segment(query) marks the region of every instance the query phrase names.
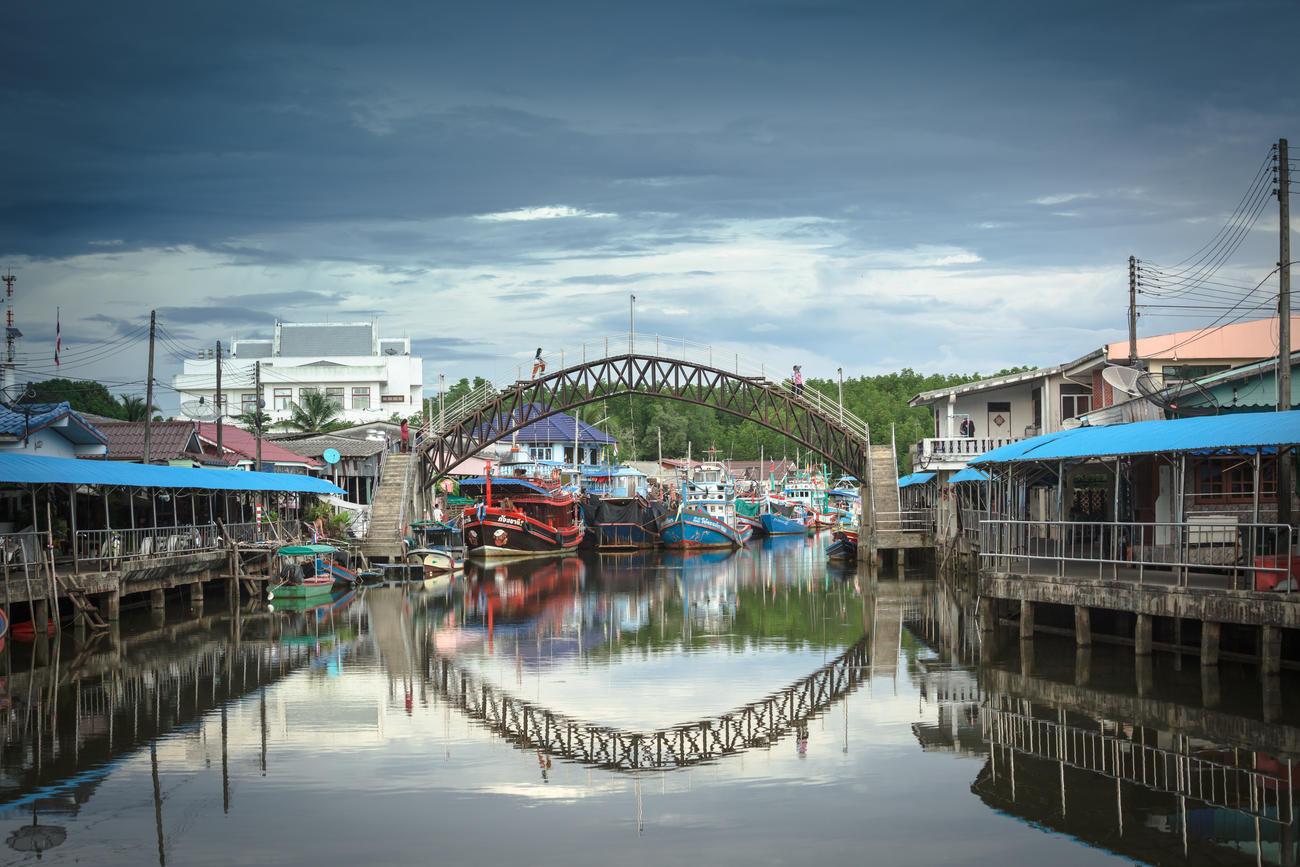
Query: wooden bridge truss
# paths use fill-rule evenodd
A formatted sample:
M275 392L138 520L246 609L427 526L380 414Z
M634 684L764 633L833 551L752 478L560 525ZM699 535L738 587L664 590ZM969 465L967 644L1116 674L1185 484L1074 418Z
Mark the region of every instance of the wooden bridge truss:
M767 378L777 375L770 366L750 361L738 355L656 337L652 349L647 338L628 337L583 344L580 352L567 349L568 360L578 362L533 379L482 385L453 406L431 414L419 447L423 484L426 489L468 457L539 420L595 402L624 395L665 398L706 406L754 421L793 440L865 482L870 478L869 433L867 423L845 411L836 401L809 388L797 395L787 381ZM515 376L524 376L520 366Z
M802 730L812 720L867 680L869 645L865 637L827 665L781 691L719 717L650 732L633 732L585 723L507 694L446 658L436 660L432 670L433 687L451 705L521 750L535 751L593 768L625 772L678 768L713 762L748 750L768 748L793 731Z

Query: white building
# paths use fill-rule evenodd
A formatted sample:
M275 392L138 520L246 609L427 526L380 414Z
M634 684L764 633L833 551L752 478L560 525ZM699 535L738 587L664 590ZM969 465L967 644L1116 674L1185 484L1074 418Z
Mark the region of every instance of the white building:
M261 394L272 423L289 419L293 405L302 401L304 394L315 391L324 394L342 409L340 419L360 424L388 418L395 412L407 417L421 411L423 392L422 358L411 356L409 338L380 338L376 322L364 323L277 323L273 338L235 340L222 364L222 388L227 416L251 411L257 406L256 369L260 362ZM201 397L205 406L216 404L216 359L208 352L203 359L186 359L182 373L173 377L172 385L181 395L181 417L207 418L194 410Z

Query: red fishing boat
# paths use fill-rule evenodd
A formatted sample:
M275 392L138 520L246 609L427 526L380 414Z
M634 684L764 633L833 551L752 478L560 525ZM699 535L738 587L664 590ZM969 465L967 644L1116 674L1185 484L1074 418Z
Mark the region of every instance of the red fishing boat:
M562 490L558 478L543 479L518 476L491 476L489 467L489 476L460 481L461 496L482 497L482 501L464 509L463 516L464 541L469 555L484 557L519 557L555 554L575 550L582 538L583 528L575 496Z

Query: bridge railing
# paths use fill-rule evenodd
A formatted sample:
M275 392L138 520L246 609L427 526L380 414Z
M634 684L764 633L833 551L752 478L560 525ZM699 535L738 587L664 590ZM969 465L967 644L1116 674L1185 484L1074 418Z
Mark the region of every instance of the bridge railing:
M547 370L552 372L588 362L625 357L630 354L685 362L720 370L784 392L793 392L795 388L784 370L726 348L658 335L625 333L571 345L542 355ZM500 392L534 380L535 359L529 358L490 381L475 387L455 401L444 405L440 412L435 404L423 428L424 437L439 435ZM866 443L869 439L869 430L866 422L843 408L838 401L811 388L803 388L799 400L821 414L836 421Z

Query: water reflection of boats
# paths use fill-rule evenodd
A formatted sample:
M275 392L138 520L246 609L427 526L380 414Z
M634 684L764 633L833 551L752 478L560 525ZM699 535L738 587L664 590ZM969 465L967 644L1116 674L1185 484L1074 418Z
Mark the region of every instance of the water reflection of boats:
M269 601L271 611L313 611L324 616L344 608L357 597L358 590L354 587L332 591L327 599L318 595L293 597L277 594Z

